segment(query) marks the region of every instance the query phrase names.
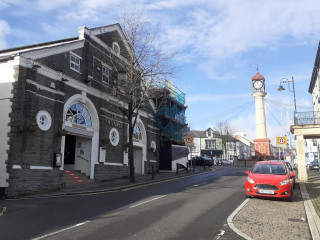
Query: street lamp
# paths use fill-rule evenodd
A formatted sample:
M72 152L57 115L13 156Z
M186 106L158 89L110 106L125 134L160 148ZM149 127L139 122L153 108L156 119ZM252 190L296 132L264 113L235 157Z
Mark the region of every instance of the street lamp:
M288 85L288 87L289 91L293 93L294 101L294 123L295 123L297 115L296 110L296 100L295 91L294 82L294 78L292 75L292 80L290 80L287 78L283 78L280 80L280 84L278 90L279 91L284 91L285 89L282 85L282 83L287 83ZM290 140L291 156L291 162L293 165L293 154L291 142L291 138L290 136ZM292 87L293 85L292 91L289 84L289 82L292 82Z
M279 91L284 91L285 89L282 85L282 83L287 83L288 85L288 87L289 91L293 93L294 99L294 116L296 119L296 100L295 91L294 82L294 78L292 75L292 80L290 80L287 78L283 78L280 80L280 84L278 90ZM292 91L289 84L289 82L290 82L291 82L293 87Z

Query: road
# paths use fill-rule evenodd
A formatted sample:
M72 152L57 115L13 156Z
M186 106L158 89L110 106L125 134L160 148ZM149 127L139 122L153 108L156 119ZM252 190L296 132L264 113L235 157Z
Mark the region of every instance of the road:
M216 171L203 174L140 187L134 187L130 189L105 193L76 196L47 198L12 200L1 201L0 206L4 206L8 209L0 218L0 225L1 239L125 239L232 239L241 239L227 225L227 217L246 199L243 188L246 168L230 166L218 166Z

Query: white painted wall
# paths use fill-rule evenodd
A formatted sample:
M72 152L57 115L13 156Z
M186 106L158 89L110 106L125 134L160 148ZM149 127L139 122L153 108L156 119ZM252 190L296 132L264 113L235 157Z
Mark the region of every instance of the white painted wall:
M188 157L189 161L192 157L196 156L200 156L200 138L194 137L194 141L193 142L194 146L192 148L192 153L191 150L191 145L189 148L189 152Z
M171 166L172 171L176 171L176 164L179 163L185 166L186 167L187 167L188 157L185 157L181 158L177 160L172 161L172 168Z
M15 81L14 76L14 64L11 62L7 63L1 63L0 66L0 107L1 111L0 118L0 187L8 187L8 184L6 180L9 176L6 170L6 166L5 162L8 158L7 150L9 150L8 140L9 142L8 134L10 131L10 127L8 126L10 119L9 114L11 111L11 105L10 98L13 98L11 93L13 86L12 88L12 83Z

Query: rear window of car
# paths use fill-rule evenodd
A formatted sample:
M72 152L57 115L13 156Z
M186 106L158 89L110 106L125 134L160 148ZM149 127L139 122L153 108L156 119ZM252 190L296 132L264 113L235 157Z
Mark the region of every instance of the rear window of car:
M287 173L286 169L284 165L274 164L256 164L253 168L251 172L254 173L259 174L263 174L280 175L286 175Z

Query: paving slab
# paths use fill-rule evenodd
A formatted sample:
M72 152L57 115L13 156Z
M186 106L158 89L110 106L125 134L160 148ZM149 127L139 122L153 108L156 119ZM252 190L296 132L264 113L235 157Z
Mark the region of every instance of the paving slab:
M248 239L253 239L257 240L262 239L272 239L276 240L281 239L297 239L308 240L312 239L309 227L302 197L299 186L297 186L292 202L288 202L283 200L279 200L262 198L252 198L242 207L232 220L235 227L241 232L247 235Z

